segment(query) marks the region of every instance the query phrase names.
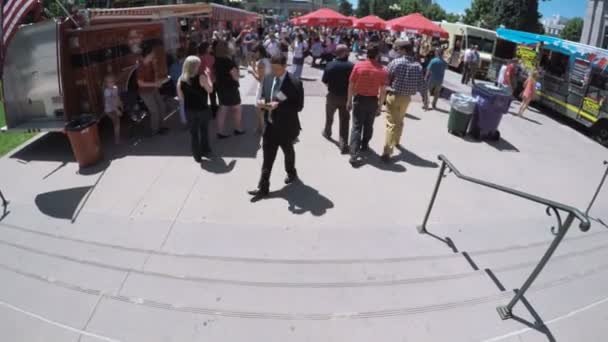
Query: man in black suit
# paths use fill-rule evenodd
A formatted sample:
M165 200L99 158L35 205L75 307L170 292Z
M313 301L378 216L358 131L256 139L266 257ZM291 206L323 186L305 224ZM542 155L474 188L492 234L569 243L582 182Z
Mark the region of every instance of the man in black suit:
M298 178L295 166L295 157L294 142L300 133L300 124L298 113L303 109L304 101L304 92L302 83L291 74L286 71L287 65L287 57L282 55L272 56L271 62L272 74L265 77L259 87L257 97L257 106L264 111L265 131L263 137L263 165L260 180L257 189L248 193L253 196L252 203L269 196L270 176L279 146L285 157L285 169L287 173L285 184L294 183Z

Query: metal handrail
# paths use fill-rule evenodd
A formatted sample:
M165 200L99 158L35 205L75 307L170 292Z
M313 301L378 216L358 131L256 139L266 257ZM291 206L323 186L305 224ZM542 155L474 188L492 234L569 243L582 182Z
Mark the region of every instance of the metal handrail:
M585 213L588 217L590 211L602 188L608 176L608 166L595 192L593 197L589 204ZM608 161L604 161L603 163L604 165L608 165Z
M503 186L468 176L463 174L443 155L439 155L439 160L445 162L448 169L452 171L454 175L463 180L487 187L525 199L573 214L580 222L579 228L584 232L588 231L590 227L590 222L587 216L580 210L571 206L567 205L547 199Z
M476 184L519 197L534 202L548 206L545 212L549 215L554 214L558 223L557 227L552 227L551 230L555 237L548 249L530 275L516 293L512 300L505 306L499 306L497 310L502 320L512 318L512 310L515 304L521 299L545 266L561 242L576 218L580 221L579 228L584 232L588 231L591 225L587 215L582 213L579 209L557 202L517 190L482 180L462 174L444 155L437 156L441 162L440 170L431 199L424 218L422 225L418 226L419 233L427 233L426 226L436 199L442 180L445 176L446 169L455 174L457 178ZM567 213L566 219L562 221L560 211Z

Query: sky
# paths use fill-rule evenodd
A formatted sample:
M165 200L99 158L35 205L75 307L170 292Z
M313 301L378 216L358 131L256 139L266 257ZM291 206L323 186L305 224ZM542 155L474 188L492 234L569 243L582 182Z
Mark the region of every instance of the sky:
M539 1L540 4L539 9L544 17L549 17L555 14L559 14L565 17L572 17L576 16L583 17L586 10L586 1L580 0L552 0L550 1ZM472 0L433 0L449 12L460 13L464 13L465 9L470 7ZM358 0L350 0L355 6Z

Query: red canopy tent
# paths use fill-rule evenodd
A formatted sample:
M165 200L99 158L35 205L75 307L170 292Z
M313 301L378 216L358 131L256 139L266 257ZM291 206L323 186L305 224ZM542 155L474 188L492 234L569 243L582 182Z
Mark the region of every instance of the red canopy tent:
M371 15L364 17L355 21L353 27L358 29L377 30L384 30L386 27L386 22L382 19L380 17L372 15Z
M386 27L388 30L399 31L404 31L424 35L445 38L449 38L449 33L419 13L416 13L391 20L386 23Z
M327 8L323 8L318 10L296 18L292 19L292 23L297 25L312 26L331 26L335 27L346 26L351 26L353 21L352 19L337 12Z

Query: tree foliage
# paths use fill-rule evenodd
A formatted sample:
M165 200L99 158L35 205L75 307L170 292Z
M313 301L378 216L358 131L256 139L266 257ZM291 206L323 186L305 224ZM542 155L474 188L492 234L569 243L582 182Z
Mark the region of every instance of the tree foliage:
M401 0L400 7L401 7L401 11L400 15L406 15L414 13L421 13L424 11L424 7L420 1L418 0Z
M496 0L473 0L471 7L465 10L465 14L463 18L463 22L469 25L479 26L481 27L493 29L497 26L497 20L495 14Z
M356 15L361 18L362 17L370 15L371 11L370 5L370 0L359 0L358 5L356 11Z
M561 37L564 39L576 42L579 42L582 34L583 27L583 23L584 23L583 19L579 17L575 17L566 23L564 28L561 33Z
M462 17L460 14L452 13L448 13L445 20L448 22L453 23L460 22L462 21Z
M353 14L354 13L352 4L347 0L339 0L338 7L339 12L342 14L346 16L352 16Z
M422 14L427 18L433 21L441 21L446 20L447 16L447 12L439 5L435 3L432 4L423 9Z

